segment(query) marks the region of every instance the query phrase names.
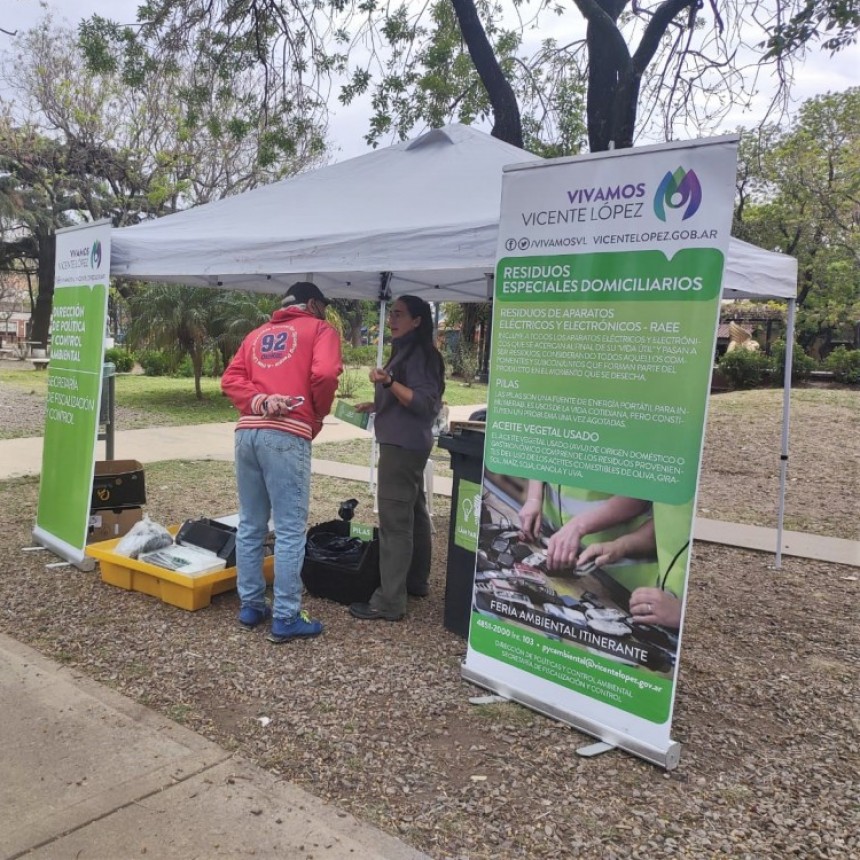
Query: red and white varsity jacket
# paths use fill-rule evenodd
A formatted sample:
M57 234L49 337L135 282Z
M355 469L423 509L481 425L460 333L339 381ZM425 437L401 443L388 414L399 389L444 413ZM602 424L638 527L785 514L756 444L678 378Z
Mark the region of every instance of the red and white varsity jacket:
M321 430L323 418L330 412L342 367L340 336L330 324L299 308L287 308L276 311L269 322L252 331L245 339L222 376L221 388L241 413L236 429L276 429L312 440ZM268 416L264 414L263 403L268 395L304 397L304 403L283 416Z

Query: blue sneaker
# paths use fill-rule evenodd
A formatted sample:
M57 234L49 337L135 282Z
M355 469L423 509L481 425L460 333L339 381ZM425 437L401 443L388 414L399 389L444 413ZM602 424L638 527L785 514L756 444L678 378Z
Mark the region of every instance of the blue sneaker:
M291 621L276 617L272 618L272 625L268 640L274 643L282 643L298 638L310 638L320 635L323 631L323 626L321 622L310 618L307 612L303 610Z
M271 617L271 610L269 606L261 608L249 605L242 605L238 617L239 624L245 629L250 630L256 627Z

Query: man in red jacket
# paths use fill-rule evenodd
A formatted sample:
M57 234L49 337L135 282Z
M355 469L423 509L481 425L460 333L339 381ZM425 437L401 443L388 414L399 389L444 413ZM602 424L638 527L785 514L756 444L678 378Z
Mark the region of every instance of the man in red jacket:
M324 626L301 609L301 569L303 565L310 490L311 441L319 432L332 404L342 369L340 336L325 320L326 298L315 284L298 281L287 290L282 309L275 312L270 321L248 334L222 377L222 390L240 411L235 437L235 458L239 503L239 522L237 538L237 586L241 604L238 623L250 630L272 617L270 641L281 642L320 635ZM274 602L271 612L266 602L263 569L264 546L270 516L274 522L275 540Z

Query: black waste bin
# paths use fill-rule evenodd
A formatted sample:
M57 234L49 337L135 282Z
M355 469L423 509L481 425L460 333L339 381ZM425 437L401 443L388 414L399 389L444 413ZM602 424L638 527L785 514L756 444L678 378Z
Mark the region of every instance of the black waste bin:
M453 482L448 547L448 557L443 621L445 628L463 637L468 637L473 591L476 551L462 545L463 541L457 541L457 512L460 508L461 482L468 481L481 486L483 477L484 430L464 428L452 433L439 435L438 445L449 452L453 474Z
M115 437L115 387L116 365L111 362L103 362L102 374L103 378L98 421L101 428L97 436L98 440L106 442L106 460L113 460L115 447L114 443Z
M304 584L310 594L344 604L368 601L380 583L379 562L379 540L378 529L374 527L372 540L347 542L350 535L350 523L340 519L322 523L308 529L308 541L301 576ZM324 551L332 538L342 539L345 543L331 553ZM322 551L316 555L314 551L314 541L318 541ZM338 552L349 550L343 557L338 557Z

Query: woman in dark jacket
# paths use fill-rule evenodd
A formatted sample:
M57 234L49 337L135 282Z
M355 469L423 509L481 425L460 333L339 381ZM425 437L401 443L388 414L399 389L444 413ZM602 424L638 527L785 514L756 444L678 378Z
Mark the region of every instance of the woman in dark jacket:
M357 404L356 409L363 412L375 411L374 430L380 449L378 467L378 496L380 535L380 585L367 603L355 603L350 606L350 614L364 620L401 620L406 613L407 595L423 596L427 595L431 556L431 527L423 485L424 470L434 441L431 429L441 405L444 388L444 361L433 343L433 326L429 304L416 296L403 295L394 302L389 313L392 347L391 359L384 367L371 370L370 379L375 385L375 402Z

